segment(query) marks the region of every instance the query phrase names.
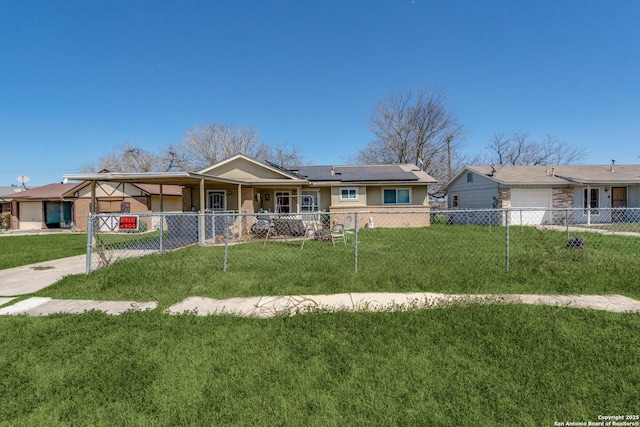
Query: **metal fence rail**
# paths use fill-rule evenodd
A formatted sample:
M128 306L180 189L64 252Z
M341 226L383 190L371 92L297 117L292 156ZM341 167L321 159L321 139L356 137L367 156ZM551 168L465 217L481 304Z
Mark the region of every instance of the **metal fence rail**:
M605 247L612 242L611 236L622 236L628 239L615 241L618 249L640 253L640 208L594 209L567 209L513 208L512 209L403 211L311 212L292 214L217 212L195 213L98 214L88 216L87 273L127 258L153 254L160 254L194 245L217 247L216 263L223 270L241 271L245 270L279 268L283 262L307 262L331 251L341 253L338 263L327 267L355 271L389 261L393 253L429 257L454 268L471 252L468 248L483 248L479 255L487 265L508 270L518 267L516 260L530 247L537 245L577 249ZM244 256L244 245L260 246L259 256Z

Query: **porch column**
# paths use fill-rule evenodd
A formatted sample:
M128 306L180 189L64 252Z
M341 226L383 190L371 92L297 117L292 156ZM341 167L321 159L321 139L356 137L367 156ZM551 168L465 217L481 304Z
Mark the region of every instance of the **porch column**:
M204 247L205 239L205 183L204 179L200 179L200 204L198 228L199 234L199 245Z
M237 193L238 213L242 215L242 184L238 184ZM245 217L239 216L237 218L237 226L239 238L243 237L242 236L242 227L241 225L244 218Z
M590 191L590 187L591 186L587 185L586 195L587 215L587 225L590 225L591 223L591 208Z
M95 214L96 210L96 181L94 180L92 181L91 182L91 195L90 208L90 212L91 214Z
M164 212L163 205L163 185L161 184L159 185L160 199L160 212Z
M296 213L300 213L301 211L301 205L302 187L300 186L295 190L297 191L296 198Z

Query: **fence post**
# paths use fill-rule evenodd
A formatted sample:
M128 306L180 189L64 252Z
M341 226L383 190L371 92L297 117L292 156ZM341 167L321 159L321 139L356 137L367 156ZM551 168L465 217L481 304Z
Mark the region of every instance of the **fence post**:
M89 213L88 217L87 228L87 240L86 263L86 275L89 275L91 271L91 257L92 249L93 227L93 220L92 213Z
M358 214L356 211L354 214L354 221L355 225L354 234L354 271L358 272L358 237L359 227Z
M225 221L225 237L224 254L223 267L223 271L226 272L227 268L228 251L229 241L229 215L228 213L224 215Z
M215 211L212 211L211 221L212 227L212 234L213 244L215 244L216 236L216 215Z
M567 239L569 239L569 210L567 209L565 209L565 221L566 227Z
M164 214L162 213L160 213L160 219L159 232L160 232L159 239L159 251L161 255L163 252L163 238L164 218Z
M510 251L509 244L509 212L506 212L505 218L506 238L506 249L505 253L506 271L509 271L509 249Z

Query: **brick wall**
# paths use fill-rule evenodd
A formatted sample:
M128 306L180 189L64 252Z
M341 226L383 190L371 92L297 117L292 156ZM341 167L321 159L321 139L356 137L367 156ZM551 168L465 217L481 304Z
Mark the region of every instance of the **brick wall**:
M420 227L425 227L430 225L430 206L382 206L380 207L365 207L367 213L358 213L358 220L361 227L367 227L371 218L374 227L391 228ZM355 226L354 220L353 207L349 208L332 207L330 209L331 222L335 221L348 225L347 217L351 217L351 227ZM408 213L402 214L402 212L416 212L414 213Z

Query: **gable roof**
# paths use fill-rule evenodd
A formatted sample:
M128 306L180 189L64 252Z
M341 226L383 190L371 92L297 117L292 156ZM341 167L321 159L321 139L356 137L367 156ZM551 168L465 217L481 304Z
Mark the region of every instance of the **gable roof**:
M288 168L281 167L270 162L263 162L243 154L237 154L215 164L198 171L199 174L207 175L212 171L234 162L244 161L265 169L273 173L277 176L280 176L284 179L301 180L305 181L305 178L298 175ZM270 181L267 178L266 181Z
M15 200L63 200L65 195L73 190L79 184L75 183L53 183L50 184L23 191L18 193L14 193L13 198Z
M573 183L580 184L621 184L640 183L640 165L537 165L535 166L467 166L445 186L445 190L467 172L473 172L484 176L498 183L506 185L569 185Z
M311 182L329 182L352 183L381 182L404 182L427 183L434 183L438 182L415 165L407 164L396 164L394 165L345 165L303 166L294 166L289 169L293 172L305 177Z

